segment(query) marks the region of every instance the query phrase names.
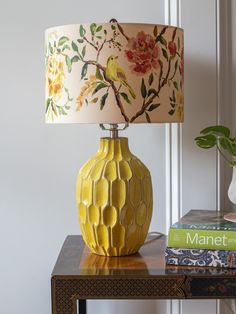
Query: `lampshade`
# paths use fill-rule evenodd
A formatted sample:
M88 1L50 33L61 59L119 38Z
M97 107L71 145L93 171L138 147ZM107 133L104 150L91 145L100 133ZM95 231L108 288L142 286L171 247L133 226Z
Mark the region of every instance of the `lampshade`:
M116 23L92 23L61 26L51 28L46 31L46 122L53 123L118 123L183 122L183 102L184 55L183 36L183 30L179 28L170 26L150 24Z

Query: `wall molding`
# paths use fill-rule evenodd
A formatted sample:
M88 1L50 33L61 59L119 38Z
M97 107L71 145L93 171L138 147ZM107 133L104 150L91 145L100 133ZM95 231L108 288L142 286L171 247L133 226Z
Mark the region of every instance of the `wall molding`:
M182 215L182 124L167 124L166 127L166 195L167 215L166 224L166 230L168 231L170 225L177 221ZM181 0L165 0L165 24L169 24L181 27ZM168 302L168 312L171 314L182 314L182 301L173 300Z

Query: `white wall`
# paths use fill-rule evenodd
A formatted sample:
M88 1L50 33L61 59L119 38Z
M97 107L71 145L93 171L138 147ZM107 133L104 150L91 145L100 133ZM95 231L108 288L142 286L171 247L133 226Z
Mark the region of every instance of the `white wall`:
M129 138L131 150L144 161L152 173L154 192L154 212L151 229L166 232L171 221L191 208L217 208L221 204L227 204L223 191L230 180L226 170L219 170L217 159L213 151L204 152L196 148L193 139L204 126L221 121L226 121L232 116L232 123L235 127L235 105L231 107L231 98L227 98L228 103L227 110L223 109L225 104L227 85L219 80L219 72L223 78L228 77L227 58L222 52L219 59L219 47L224 47L223 38L227 35L232 41L232 52L228 41L229 54L232 58L232 85L236 83L236 46L235 37L236 25L233 17L229 29L219 35L219 20L224 31L225 23L225 11L231 12L220 0L119 0L119 6L109 0L91 1L71 0L63 1L49 0L33 1L27 0L2 2L0 12L0 87L1 93L0 136L0 267L1 271L0 290L0 313L13 314L50 314L50 274L61 246L67 234L80 234L77 222L77 214L75 204L75 182L78 169L98 148L99 137L103 135L97 126L73 125L44 125L44 30L49 26L90 21L108 21L112 16L121 21L180 24L185 28L185 122L181 129L173 128L171 137L169 128L162 125L142 126L131 126L126 133ZM199 313L199 307L192 301L177 302L155 301L89 301L89 313L95 310L97 314L144 313L178 314ZM203 301L201 311L210 314L216 314L216 302ZM232 18L236 12L235 0L232 2ZM232 87L232 99L235 99L235 89ZM175 148L170 155L170 147ZM231 114L222 114L232 110ZM174 172L174 178L168 175Z

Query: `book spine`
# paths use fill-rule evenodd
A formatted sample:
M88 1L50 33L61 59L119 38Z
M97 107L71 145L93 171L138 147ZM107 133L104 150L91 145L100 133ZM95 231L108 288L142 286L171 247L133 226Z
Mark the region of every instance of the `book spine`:
M174 248L166 247L165 254L166 264L170 265L189 266L195 266L197 267L202 266L223 267L232 268L236 268L236 251L220 250L196 249L190 249Z
M214 230L208 230L186 229L179 229L170 227L172 228L169 229L168 244L169 247L190 248L208 249L217 250L236 250L236 231Z

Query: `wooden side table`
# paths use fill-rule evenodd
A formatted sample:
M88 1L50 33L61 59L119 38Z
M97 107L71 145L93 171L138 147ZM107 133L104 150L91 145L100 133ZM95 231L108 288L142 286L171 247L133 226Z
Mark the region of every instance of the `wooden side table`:
M90 253L89 249L85 246L81 236L68 236L65 241L54 268L51 279L52 297L52 314L77 314L77 300L79 300L79 314L86 314L86 299L211 299L236 298L236 270L219 268L201 267L181 267L165 266L164 251L166 244L166 237L164 236L143 246L137 254L123 257L106 257L100 256Z

